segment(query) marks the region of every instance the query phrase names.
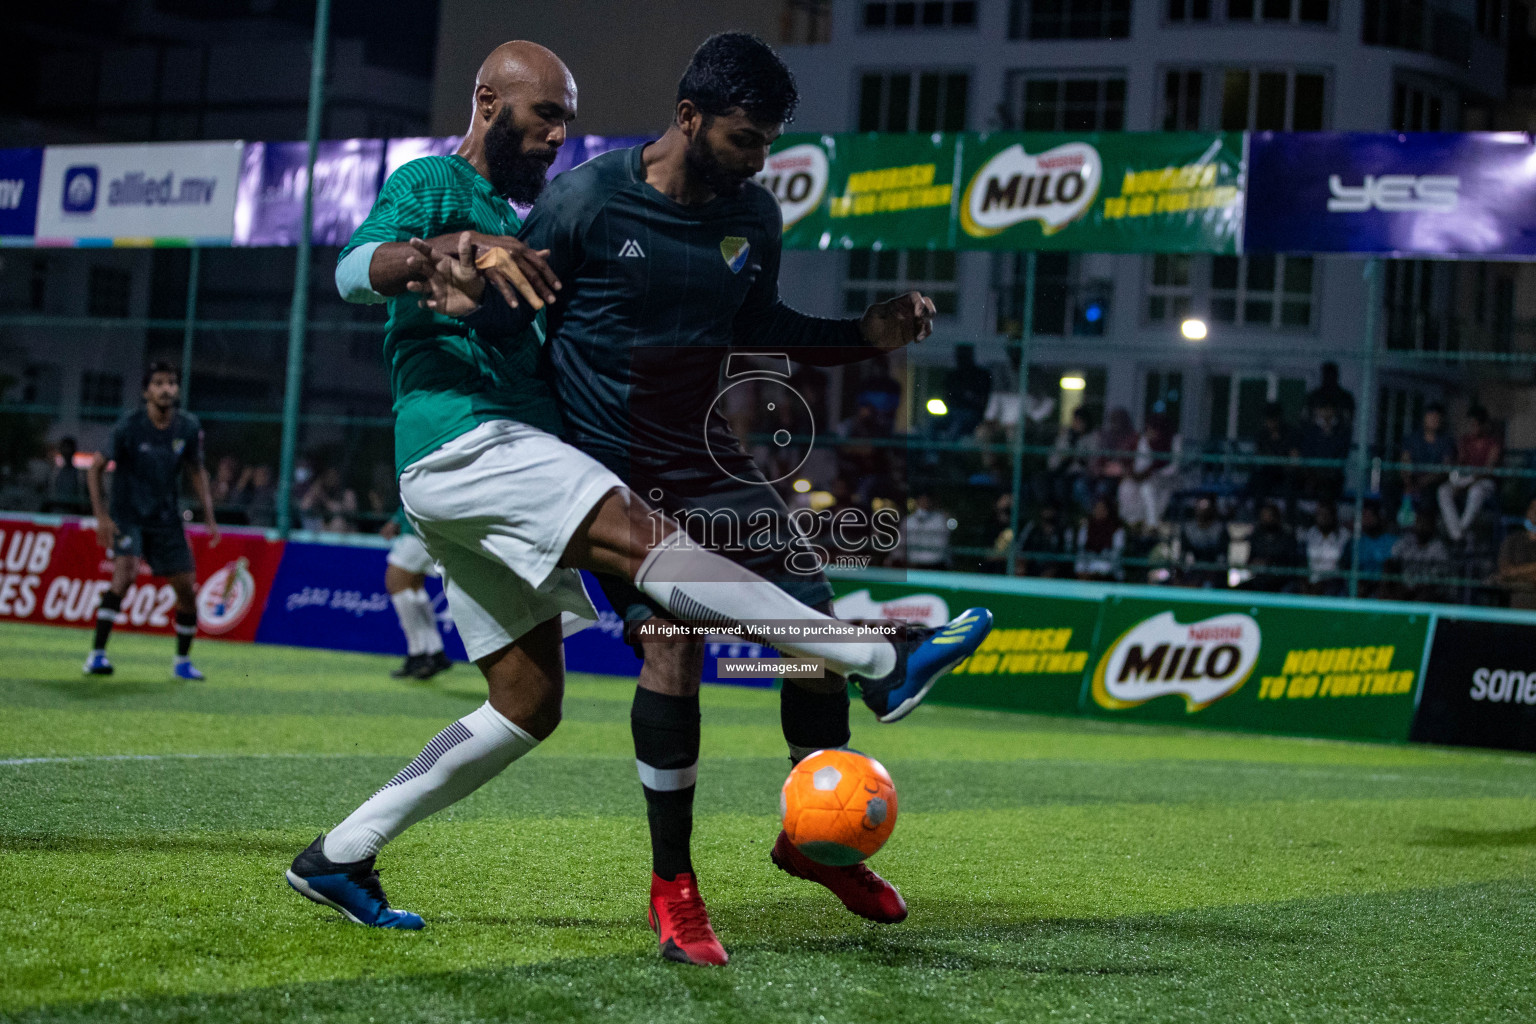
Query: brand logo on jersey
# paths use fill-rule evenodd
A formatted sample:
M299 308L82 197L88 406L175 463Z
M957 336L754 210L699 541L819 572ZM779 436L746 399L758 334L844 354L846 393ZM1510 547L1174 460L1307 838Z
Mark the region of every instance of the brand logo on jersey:
M644 258L646 254L635 239L629 239L624 243L619 252L619 258Z
M1110 710L1123 710L1166 695L1182 695L1188 712L1197 712L1240 688L1256 667L1261 647L1261 633L1253 617L1237 613L1222 614L1190 625L1178 622L1171 610L1140 622L1113 643L1099 662L1092 683L1092 696L1100 706Z
M737 236L725 236L720 243L720 251L726 263L733 273L738 273L745 264L750 250L750 243L746 238Z
M961 223L966 233L974 237L990 237L1026 220L1040 220L1043 234L1053 234L1083 215L1095 199L1102 180L1102 160L1096 149L1085 142L1069 142L1034 156L1017 143L990 158L970 181L961 204Z
M215 635L228 632L239 624L254 605L256 594L256 582L250 572L248 559L243 556L214 572L199 588L197 599L198 625L204 632Z
M779 203L784 226L786 230L820 205L825 195L829 174L829 164L825 150L817 144L802 144L790 147L769 157L762 172L756 176L756 180L774 194Z
M1385 175L1381 176L1367 175L1360 186L1345 185L1338 174L1329 175L1330 197L1327 202L1328 212L1364 212L1374 209L1386 212L1453 212L1458 205L1460 180L1454 175Z

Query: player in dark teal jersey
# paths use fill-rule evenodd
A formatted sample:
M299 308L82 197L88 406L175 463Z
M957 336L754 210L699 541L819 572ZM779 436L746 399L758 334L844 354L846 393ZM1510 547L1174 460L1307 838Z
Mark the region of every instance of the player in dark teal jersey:
M184 533L179 504L179 482L183 476L190 479L201 503L212 546L220 540L204 461L203 432L197 417L177 410L181 378L176 366L155 362L146 369L143 380L144 406L125 415L113 429L110 458L114 465L109 503L103 492L103 476L109 457L97 454L88 472L87 482L100 542L113 555L113 579L98 608L93 648L83 670L88 674L107 675L114 670L104 651L125 594L136 579L141 560L169 582L176 595L176 653L172 672L181 679L198 680L204 678L189 659L197 622L194 561Z
M549 341L567 437L708 545L721 521L736 527L720 550L810 607L829 612L832 593L812 547L791 527L785 504L731 433L717 405L722 364L731 351L775 351L805 362L851 362L921 340L931 331L933 303L915 292L875 305L857 320L808 317L786 306L777 294L782 224L773 195L751 181L797 103L792 77L773 51L754 37L733 33L713 37L699 49L679 87L674 123L660 141L603 155L557 178L535 206L519 237L542 252L563 284L558 303L548 308ZM652 919L666 956L696 962L724 961L695 886L689 847L699 744L698 691L703 644L647 636L641 626L662 610L627 581L599 576L645 659L631 714L637 761L647 802L653 850ZM793 759L850 742L848 701L842 677L783 683L782 721ZM899 893L863 865L830 869L805 859L781 833L772 856L781 869L828 886L852 911L875 921L896 922L907 914ZM477 281L460 282L450 261L439 260L439 273L415 288L430 293L429 308L457 313L482 336L516 332L531 319L528 308L512 309ZM861 683L866 701L884 722L900 718L920 701L933 681L909 687L880 680ZM951 624L951 643L981 642L991 615L974 608Z

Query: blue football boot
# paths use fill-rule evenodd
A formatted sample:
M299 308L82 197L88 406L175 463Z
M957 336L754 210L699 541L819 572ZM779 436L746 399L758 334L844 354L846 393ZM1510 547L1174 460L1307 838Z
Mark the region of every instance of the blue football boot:
M392 909L382 889L373 857L350 863L335 863L324 855L322 834L294 860L286 873L288 884L297 892L316 903L335 909L352 922L372 927L419 931L424 925L423 919L415 913Z
M907 626L895 644L899 660L892 672L878 680L859 680L864 701L883 723L894 722L906 716L921 702L938 679L976 651L992 628L993 616L987 608L969 608L941 628Z
M87 675L112 675L115 669L103 651L92 651L83 665L83 673Z
M189 681L204 681L206 677L189 661L181 661L173 664L173 676L178 679Z

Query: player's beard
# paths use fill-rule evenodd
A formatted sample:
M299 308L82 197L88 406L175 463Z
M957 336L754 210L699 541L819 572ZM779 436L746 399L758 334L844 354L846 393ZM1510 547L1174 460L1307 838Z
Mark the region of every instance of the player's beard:
M722 163L706 139L707 123L704 130L690 141L685 151L685 160L690 174L716 195L733 196L739 192L747 179L728 170Z
M525 149L522 137L513 124L511 107L504 107L499 115L486 131L484 141L486 159L491 183L498 193L519 205L532 205L545 186L549 168L558 152L554 147L533 151Z

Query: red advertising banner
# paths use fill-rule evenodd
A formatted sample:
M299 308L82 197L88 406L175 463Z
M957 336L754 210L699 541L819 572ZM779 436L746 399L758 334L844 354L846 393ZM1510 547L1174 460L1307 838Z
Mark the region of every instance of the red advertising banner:
M84 626L93 626L101 595L111 583L112 560L97 542L93 520L69 520L60 525L46 525L23 519L0 518L0 620ZM211 547L205 529L194 527L186 530L196 563L198 619L200 633L229 640L253 641L285 546L259 532L226 531L217 545ZM142 566L124 599L116 628L168 634L172 633L176 597L168 583Z

